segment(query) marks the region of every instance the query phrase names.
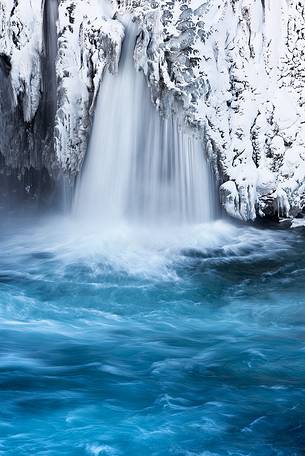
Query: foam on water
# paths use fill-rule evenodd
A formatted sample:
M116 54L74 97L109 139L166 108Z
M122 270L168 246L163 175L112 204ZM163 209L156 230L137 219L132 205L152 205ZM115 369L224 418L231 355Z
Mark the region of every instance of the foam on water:
M140 225L120 224L114 231L106 227L93 228L76 217L35 222L14 224L0 237L0 348L0 453L11 456L24 454L78 456L86 454L150 455L190 454L198 456L207 452L219 456L233 454L255 456L301 456L304 446L304 328L304 252L305 239L302 232L277 232L229 225L223 222L177 227L156 227L154 232Z

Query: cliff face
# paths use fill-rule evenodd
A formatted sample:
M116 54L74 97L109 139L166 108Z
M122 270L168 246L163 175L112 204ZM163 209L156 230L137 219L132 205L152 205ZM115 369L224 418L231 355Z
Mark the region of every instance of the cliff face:
M95 98L105 65L114 73L119 60L121 44L124 34L122 25L117 21L104 17L108 12L101 8L99 0L84 0L80 1L60 0L33 1L29 0L0 0L0 7L0 153L0 188L1 200L4 201L16 194L16 198L47 201L62 184L64 180L68 180L68 186L72 187L74 179L78 174L86 152Z
M59 4L59 19L57 24L58 36L58 56L56 65L58 81L58 102L56 115L55 138L55 148L57 160L61 168L71 176L78 176L86 152L95 100L105 67L113 73L117 71L122 41L124 37L124 29L120 22L111 19L112 8L102 8L100 0L69 1L63 0Z
M10 193L29 192L29 184L32 174L33 186L40 186L40 178L34 179L35 170L40 168L41 154L37 154L35 144L41 137L36 128L34 119L38 112L41 96L41 83L42 79L41 66L41 58L43 46L43 24L42 5L40 1L35 2L25 1L21 2L7 1L0 1L0 8L0 126L1 132L0 139L1 183L0 187L5 197Z
M256 216L273 215L285 216L298 214L304 208L305 156L305 107L305 4L296 0L222 0L114 1L103 8L98 0L61 0L50 8L50 2L0 0L0 66L1 78L0 125L6 133L0 138L1 167L3 173L11 172L24 177L31 170L41 176L40 170L44 168L51 181L56 181L62 173L73 178L78 175L85 155L95 99L105 66L115 73L125 32L119 21L119 12L128 9L138 22L139 32L134 54L136 66L144 72L151 88L152 98L162 115L182 104L186 121L202 139L217 180L220 201L225 211L232 216L245 220L253 220ZM51 104L57 91L57 104Z
M246 220L253 220L257 215L276 214L282 216L295 215L304 208L305 158L305 113L304 109L305 93L305 4L296 0L212 0L214 1L167 2L167 8L161 11L138 10L142 30L135 54L138 65L143 69L153 90L153 98L162 111L175 98L183 104L186 120L197 129L206 142L208 156L213 164L220 188L220 200L226 212L235 217Z

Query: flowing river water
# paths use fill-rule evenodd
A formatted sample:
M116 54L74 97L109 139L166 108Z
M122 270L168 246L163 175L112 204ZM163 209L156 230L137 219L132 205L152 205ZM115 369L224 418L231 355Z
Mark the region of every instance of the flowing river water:
M1 240L0 279L0 377L1 389L0 454L7 456L26 455L196 455L291 456L304 454L305 408L305 304L304 259L305 235L303 230L275 231L232 226L222 221L167 230L163 227L154 231L134 226L120 226L102 234L71 220L52 219L34 223L21 221L2 230Z

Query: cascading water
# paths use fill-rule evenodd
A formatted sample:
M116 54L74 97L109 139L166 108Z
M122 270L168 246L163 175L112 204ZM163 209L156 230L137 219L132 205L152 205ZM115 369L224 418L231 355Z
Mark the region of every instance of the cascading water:
M145 223L158 222L177 223L199 223L208 221L211 217L211 204L209 196L209 175L203 152L202 144L188 131L179 118L172 115L165 119L161 118L150 99L150 94L142 73L135 70L133 62L133 54L137 33L136 25L130 21L126 24L126 33L119 68L118 75L105 74L98 99L92 135L87 160L76 193L76 212L83 217L110 223L125 220L136 220Z

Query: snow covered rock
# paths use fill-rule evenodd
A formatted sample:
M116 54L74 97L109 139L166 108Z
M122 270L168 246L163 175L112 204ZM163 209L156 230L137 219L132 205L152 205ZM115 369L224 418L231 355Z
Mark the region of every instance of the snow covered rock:
M58 31L58 51L57 64L58 90L58 104L56 116L55 137L55 148L57 158L63 170L74 177L79 173L86 152L91 121L95 100L105 67L113 72L117 71L124 31L123 27L120 22L106 17L109 12L101 7L99 0L84 0L78 1L62 0L59 4L59 14L57 27Z
M245 220L253 220L258 215L294 215L304 209L304 197L305 77L305 3L296 0L182 0L156 2L154 8L150 2L143 2L133 10L142 27L135 55L138 66L143 69L151 86L154 101L161 111L166 111L175 101L183 105L185 120L199 131L206 144L206 151L213 164L220 191L220 200L226 212L235 217Z
M121 44L124 34L122 25L117 21L109 19L112 15L111 8L106 11L98 0L34 0L0 0L0 193L4 199L17 192L21 197L28 195L30 199L40 199L41 194L52 192L68 177L72 188L74 179L79 172L87 146L95 99L105 66L115 73L117 68Z
M43 83L42 56L44 52L43 31L44 14L42 1L23 0L19 1L9 0L0 0L0 7L0 148L0 188L1 204L6 203L15 196L25 195L30 198L50 188L50 183L43 162L43 150L42 143L45 139L42 126L44 116L42 99ZM53 161L49 148L45 147L45 157L49 163Z
M12 89L15 107L18 103L22 109L25 122L30 122L33 118L38 108L40 97L41 71L40 58L42 50L42 0L37 0L34 2L30 0L23 0L19 2L12 0L0 1L0 56L10 74Z

